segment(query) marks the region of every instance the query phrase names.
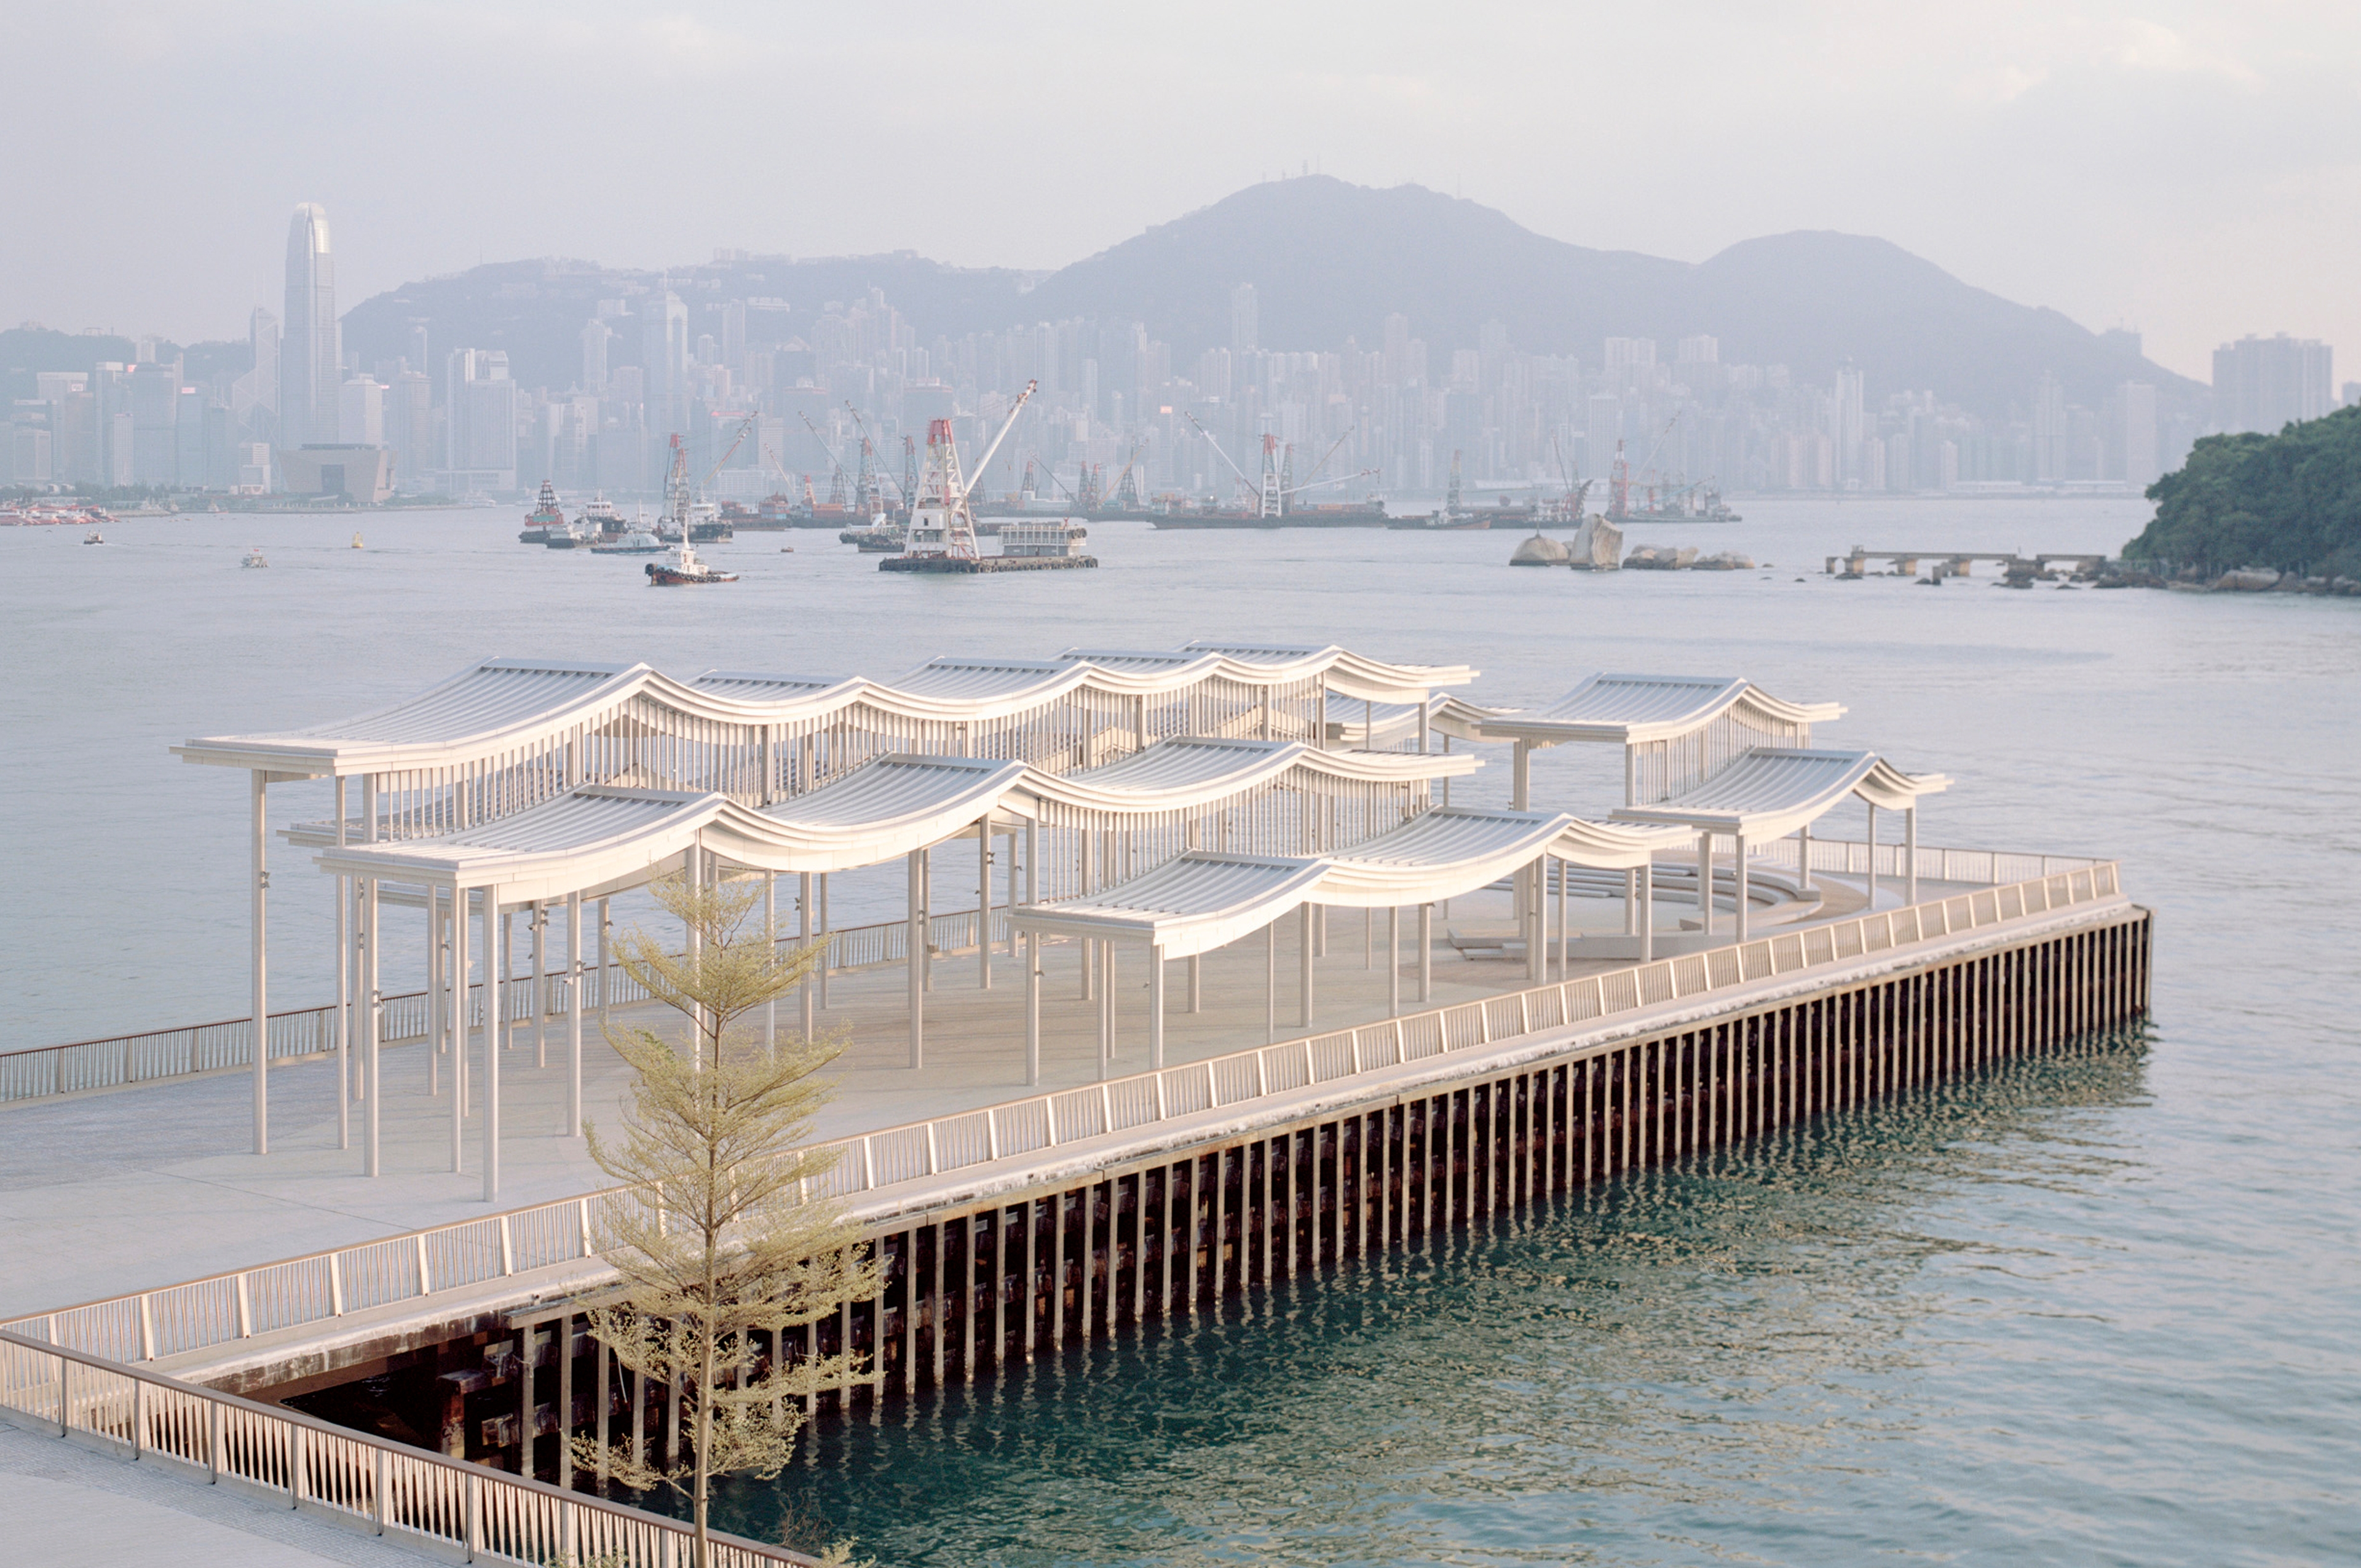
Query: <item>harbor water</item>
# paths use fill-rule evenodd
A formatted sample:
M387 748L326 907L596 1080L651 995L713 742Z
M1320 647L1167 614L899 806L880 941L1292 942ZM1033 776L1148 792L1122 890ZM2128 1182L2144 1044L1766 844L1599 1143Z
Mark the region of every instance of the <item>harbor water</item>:
M165 748L192 735L301 727L393 701L487 653L888 678L938 652L1048 658L1065 647L1162 647L1194 637L1339 643L1393 660L1473 663L1486 703L1536 704L1597 668L1747 674L1779 695L1849 705L1822 735L1958 781L1922 815L1924 842L2118 856L2132 896L2160 910L2151 1026L1629 1180L1117 1344L1075 1351L1000 1384L826 1425L787 1475L724 1486L717 1523L807 1543L850 1533L884 1564L1784 1563L2333 1563L2361 1558L2361 1269L2353 888L2361 884L2361 621L2349 600L1828 579L1821 558L1849 548L2115 550L2145 520L2138 502L1751 501L1744 523L1634 528L1626 542L1746 551L1768 567L1712 575L1509 570L1513 532L1176 532L1093 524L1098 571L973 579L890 576L827 533L752 534L703 552L741 583L658 593L632 562L519 547L517 510L377 514L335 517L124 519L91 547L75 529L0 530L5 659L0 811L8 843L0 1049L230 1015L245 1006L245 777L179 763ZM273 848L273 1005L331 995L324 883L282 843ZM1536 764L1536 802L1598 810L1620 786L1613 760L1570 747ZM835 923L884 916L893 889L847 880ZM274 787L274 819L325 812L324 785ZM416 938L389 917L389 974ZM1504 798L1503 764L1458 798Z

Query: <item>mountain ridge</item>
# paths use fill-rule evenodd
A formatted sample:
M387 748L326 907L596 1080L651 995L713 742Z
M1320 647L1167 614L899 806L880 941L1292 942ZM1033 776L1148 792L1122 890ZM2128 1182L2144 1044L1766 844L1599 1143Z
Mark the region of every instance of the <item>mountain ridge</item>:
M657 273L555 262L500 262L387 291L346 314L346 343L368 364L402 356L411 321L427 319L431 345L508 348L516 378L528 384L568 385L578 364L577 333L599 298L667 282L692 306L743 294L786 298L796 332L807 331L827 300L855 300L876 286L926 341L1082 315L1138 320L1173 348L1175 374L1186 375L1202 349L1229 343L1229 291L1242 281L1256 285L1262 348L1329 351L1378 346L1386 315L1405 314L1440 378L1453 349L1477 347L1484 322L1500 321L1511 349L1598 360L1607 336L1654 338L1667 359L1680 336L1715 335L1725 363L1785 364L1798 379L1825 384L1841 364L1860 368L1871 397L1919 389L1989 416L2028 402L2042 373L2055 375L2070 400L2094 406L2125 379L2153 383L2164 406L2202 407L2207 389L2106 341L2056 311L2012 302L1882 238L1806 229L1740 241L1697 263L1579 246L1534 233L1497 210L1411 184L1378 190L1315 174L1249 186L1043 276L1004 268L954 268L906 252L821 258L752 258Z

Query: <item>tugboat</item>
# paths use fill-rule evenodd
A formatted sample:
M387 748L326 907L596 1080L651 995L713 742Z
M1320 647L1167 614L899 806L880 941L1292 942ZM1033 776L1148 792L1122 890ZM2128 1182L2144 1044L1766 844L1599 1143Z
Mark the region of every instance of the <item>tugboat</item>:
M704 563L696 555L693 544L685 539L680 542L677 563L649 562L642 567L652 586L688 586L733 582L738 580L738 574L720 571Z
M86 533L82 542L83 545L104 545L105 542L100 530L93 529Z
M675 434L673 444L673 465L667 482L672 539L677 542L679 553L676 564L648 562L643 568L652 586L690 586L737 581L737 574L719 571L698 559L693 548L697 531L693 521L692 492L687 477L685 453Z
M566 533L566 522L557 502L552 483L545 478L541 485L536 505L526 520L527 526L518 534L519 543L548 545L552 538Z
M260 546L257 544L243 559L241 564L244 568L266 568L268 565Z

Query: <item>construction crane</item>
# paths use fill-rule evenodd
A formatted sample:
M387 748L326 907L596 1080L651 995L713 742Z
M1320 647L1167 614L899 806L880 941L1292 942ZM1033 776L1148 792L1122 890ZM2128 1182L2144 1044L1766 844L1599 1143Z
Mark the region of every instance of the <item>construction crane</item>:
M945 556L969 560L976 557L974 521L970 501L978 483L1038 385L1036 379L1028 384L1011 408L1005 422L974 467L975 479L963 477L950 419L936 419L929 422L928 466L921 491L921 504L913 510L910 532L913 554L927 554L915 548L919 536L940 531ZM940 510L939 523L931 523L920 518L920 510L930 512Z
M846 473L831 448L806 413L798 410L798 415L823 451L829 458L833 472L829 503L840 510L848 507Z
M885 479L884 470L877 465L874 447L859 410L848 400L845 405L853 421L861 444L858 477L856 480L855 500L864 516L879 510ZM903 499L906 507L910 503L906 495Z
M1623 456L1623 442L1618 438L1610 490L1610 520L1620 521L1630 517L1630 471ZM1642 474L1649 471L1656 455L1682 415L1677 410L1667 423L1641 466Z
M759 413L749 413L741 420L730 444L707 471L697 488L700 492L709 486L720 468L725 466L748 435L755 430L759 420Z
M1139 455L1140 447L1135 444L1112 488L1109 504L1118 510L1134 510L1138 509L1139 500L1133 475Z
M918 462L916 440L913 435L906 432L904 438L905 444L903 476L901 484L902 500L906 522L910 511L915 508L918 480Z
M1568 522L1578 526L1582 521L1582 507L1587 492L1595 481L1590 479L1584 479L1577 488L1564 459L1562 445L1554 435L1552 442L1554 455L1567 490Z

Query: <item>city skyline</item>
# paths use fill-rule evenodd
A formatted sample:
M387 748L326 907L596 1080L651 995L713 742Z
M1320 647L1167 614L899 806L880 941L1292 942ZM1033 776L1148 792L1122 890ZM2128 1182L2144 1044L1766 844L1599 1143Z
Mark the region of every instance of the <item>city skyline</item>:
M233 335L244 310L277 293L246 237L305 199L341 213L349 300L498 257L559 255L656 269L728 247L807 256L913 249L951 263L1052 269L1261 176L1311 166L1378 185L1411 181L1479 199L1570 242L1695 260L1747 236L1817 227L1883 236L2004 296L2053 306L2089 327L2140 329L2160 363L2202 379L2214 347L2251 331L2361 342L2361 311L2316 258L2351 249L2354 137L2340 85L2361 51L2351 18L2317 5L2230 20L2196 6L1981 9L1974 17L1879 17L1807 5L1739 15L1674 36L1642 17L1558 18L1479 7L1409 51L1399 28L1334 29L1312 17L1257 18L1257 48L1218 60L1219 7L1197 28L1102 16L1071 30L1049 15L986 20L947 12L913 27L849 16L785 19L732 6L661 16L594 8L575 16L499 4L423 26L417 11L304 19L234 5L199 27L170 10L120 5L27 17L19 40L33 124L73 124L68 94L96 75L136 72L147 90L110 104L107 134L69 138L0 174L11 210L71 230L0 277L0 318L196 339ZM1061 89L1054 132L1021 119L926 203L907 199L912 184L976 126L999 125L1011 84L1038 79ZM851 157L817 157L770 110L770 82L792 81L804 118L844 125ZM859 63L889 58L931 86L922 112L880 115ZM698 130L631 107L687 92L699 99ZM218 91L230 60L279 84L268 94ZM1663 60L1675 45L1677 92L1617 61ZM197 115L216 125L202 153L172 126ZM173 234L174 267L156 267L153 236ZM85 212L79 194L96 188L115 199Z

